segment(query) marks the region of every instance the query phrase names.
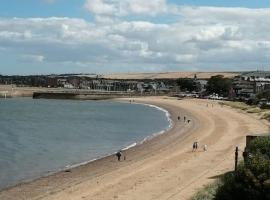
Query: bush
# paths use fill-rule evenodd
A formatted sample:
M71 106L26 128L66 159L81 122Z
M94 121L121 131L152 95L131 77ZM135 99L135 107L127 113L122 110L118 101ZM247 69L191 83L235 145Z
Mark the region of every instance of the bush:
M246 102L246 104L251 105L257 105L259 102L259 100L255 98L249 98Z
M237 200L241 199L248 200L270 200L270 160L261 155L256 155L258 156L254 156L250 162L248 167L244 166L244 164L239 165L237 172L233 173L226 174L222 179L223 185L218 188L215 200Z
M257 138L250 143L249 150L249 156L246 163L239 164L237 172L226 173L221 180L222 184L218 189L215 198L217 200L236 200L240 199L251 200L270 200L270 137L260 137L262 138Z
M258 154L258 153L268 156L269 160L270 158L270 136L266 136L268 137L258 137L250 142L248 149L249 153L254 154Z
M260 106L261 109L270 109L270 105L266 103L262 103Z

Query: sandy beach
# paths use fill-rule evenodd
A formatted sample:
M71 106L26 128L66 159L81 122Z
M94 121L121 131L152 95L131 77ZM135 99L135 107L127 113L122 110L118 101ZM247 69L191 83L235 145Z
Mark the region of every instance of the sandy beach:
M1 191L0 196L1 200L40 199L45 200L108 200L112 199L131 200L180 200L189 199L197 189L210 182L223 173L232 170L234 166L234 149L237 144L242 151L245 143L245 136L248 134L258 134L267 132L267 125L265 121L258 120L255 116L221 105L213 101L195 99L177 100L176 98L162 97L149 97L145 98L135 98L136 102L146 103L159 106L169 111L173 122L173 127L166 133L124 152L126 159L118 162L115 156L109 156L87 164L69 170L56 173L28 183L24 183ZM197 152L192 152L192 144L195 140L199 142L199 148ZM183 116L187 116L191 123L183 123ZM204 144L208 144L208 151L204 152L202 148ZM176 120L179 114L181 117L181 121Z

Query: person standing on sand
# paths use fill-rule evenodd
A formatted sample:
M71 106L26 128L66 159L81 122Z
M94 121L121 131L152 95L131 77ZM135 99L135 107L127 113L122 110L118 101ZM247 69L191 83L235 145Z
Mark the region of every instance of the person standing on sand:
M198 142L196 140L195 145L195 150L199 149L198 148Z
M206 153L208 147L207 147L206 143L203 148L203 149Z
M122 154L121 150L117 152L116 155L118 159L119 162L121 159Z
M184 116L184 123L186 120L186 116Z
M178 116L178 122L180 120L180 116Z
M192 151L193 153L195 151L196 147L196 142L193 142Z

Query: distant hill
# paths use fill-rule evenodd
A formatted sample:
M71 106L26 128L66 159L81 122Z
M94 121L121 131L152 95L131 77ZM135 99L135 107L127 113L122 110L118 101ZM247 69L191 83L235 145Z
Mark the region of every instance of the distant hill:
M212 76L219 75L223 75L224 77L231 78L232 78L242 73L239 72L164 72L160 73L121 73L104 75L102 76L103 78L112 79L169 79L188 78L194 78L194 77L196 73L197 78L200 79L208 79Z

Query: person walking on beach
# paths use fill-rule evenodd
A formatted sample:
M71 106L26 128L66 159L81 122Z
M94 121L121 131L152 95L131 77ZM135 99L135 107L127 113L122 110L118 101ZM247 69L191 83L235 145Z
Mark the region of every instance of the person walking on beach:
M186 120L186 116L184 116L184 123Z
M121 159L122 154L121 150L117 152L116 155L118 159L119 162Z
M180 116L178 116L178 122L180 120Z

